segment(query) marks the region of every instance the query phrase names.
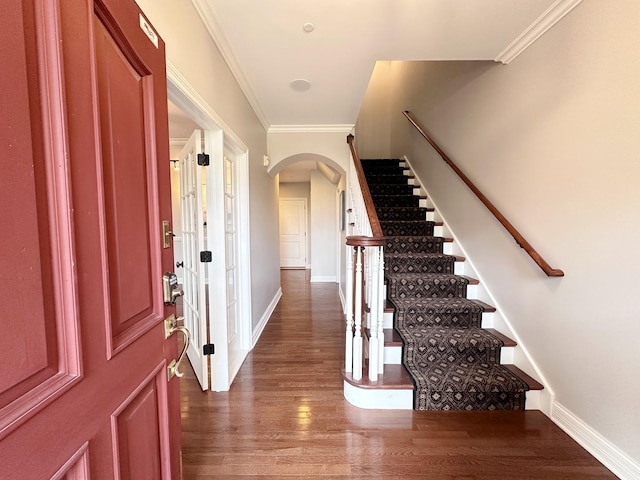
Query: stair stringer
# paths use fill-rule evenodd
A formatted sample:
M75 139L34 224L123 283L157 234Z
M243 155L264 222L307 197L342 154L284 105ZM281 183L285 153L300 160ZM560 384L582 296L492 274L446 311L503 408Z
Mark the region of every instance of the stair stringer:
M442 225L435 235L440 235L453 238L451 253L455 255L463 256L465 260L462 267L465 275L479 280L476 291L472 297L494 306L496 310L491 317L491 324L485 323L484 317L482 325L485 328L493 328L514 340L517 344L513 351L513 357L511 363L544 385L544 390L529 390L526 395L526 410L540 410L547 416L551 417L551 408L555 398L555 394L539 368L512 324L503 312L499 303L492 294L482 274L474 267L473 260L467 253L458 238L441 215L436 203L430 195L419 177L411 166L411 163L405 154L400 160L407 169L406 175L412 175L420 187L420 194L427 199L420 202L434 209L433 218L437 223L441 221Z

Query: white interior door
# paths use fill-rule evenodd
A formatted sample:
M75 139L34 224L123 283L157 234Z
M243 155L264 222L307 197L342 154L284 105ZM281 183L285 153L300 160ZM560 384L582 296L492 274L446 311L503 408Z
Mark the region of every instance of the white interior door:
M198 165L198 154L203 153L201 130L195 130L179 155L180 169L182 227L183 267L183 308L184 324L191 333L192 338L187 353L188 358L203 390L208 390L210 382L209 378L208 357L203 354L203 346L208 343L207 326L207 311L206 272L200 257L201 253L206 251L206 198L203 198L203 184L205 177L205 166Z
M306 268L307 220L307 201L303 198L288 198L279 200L280 251L280 266L283 268Z
M205 132L205 149L211 154L212 166L207 184L207 196L209 207L211 249L213 253L213 263L209 264L210 276L213 280L210 287L211 297L210 310L211 340L215 345L215 353L211 358L211 389L215 391L227 391L251 347L251 325L248 202L248 153L241 143L228 137L222 130Z
M229 363L229 376L232 380L240 367L246 355L242 342L242 328L239 299L240 295L239 286L239 279L240 275L238 257L239 244L238 227L238 163L236 155L225 148L223 159L224 171L225 252L226 309L227 329L227 344Z

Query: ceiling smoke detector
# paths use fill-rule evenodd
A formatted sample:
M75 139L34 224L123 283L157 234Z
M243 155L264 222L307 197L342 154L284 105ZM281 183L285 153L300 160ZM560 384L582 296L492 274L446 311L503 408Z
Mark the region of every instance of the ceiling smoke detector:
M314 23L308 22L303 25L303 30L308 33L310 33L314 31L315 27Z

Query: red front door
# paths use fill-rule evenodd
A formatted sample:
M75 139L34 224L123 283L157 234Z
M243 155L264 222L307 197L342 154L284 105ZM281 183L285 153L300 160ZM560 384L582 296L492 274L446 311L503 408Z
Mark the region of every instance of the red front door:
M132 0L3 0L0 5L3 27L0 37L0 104L3 112L0 139L0 279L3 285L0 344L0 479L180 479L180 433L178 380L167 380L167 364L178 355L175 334L165 341L163 320L174 311L163 304L161 276L172 265L172 250L163 247L161 221L170 219L169 169L164 46Z

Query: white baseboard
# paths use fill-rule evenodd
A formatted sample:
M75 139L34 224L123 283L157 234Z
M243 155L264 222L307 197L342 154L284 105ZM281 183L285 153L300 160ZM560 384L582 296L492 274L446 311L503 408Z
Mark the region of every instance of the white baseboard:
M340 284L338 290L338 291L343 313L346 314L346 300L343 293L342 288L340 288Z
M282 296L282 290L283 289L279 288L274 297L262 316L259 322L253 330L252 343L252 349L256 344L268 322L279 301Z
M609 469L622 480L640 480L640 464L632 459L600 434L567 409L557 402L552 403L551 418L557 425L576 441L592 455Z
M310 279L310 283L337 283L337 277L335 276L316 276L312 275Z

